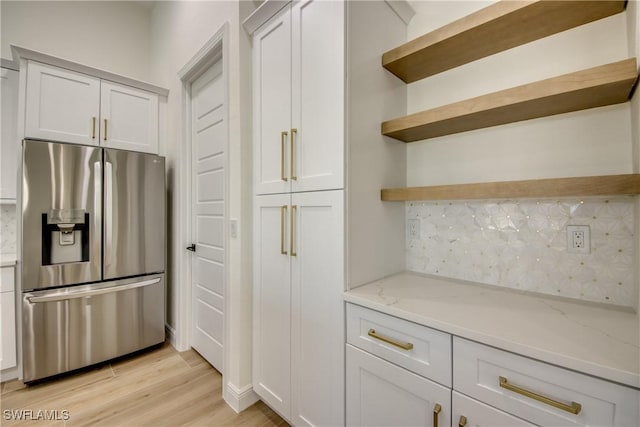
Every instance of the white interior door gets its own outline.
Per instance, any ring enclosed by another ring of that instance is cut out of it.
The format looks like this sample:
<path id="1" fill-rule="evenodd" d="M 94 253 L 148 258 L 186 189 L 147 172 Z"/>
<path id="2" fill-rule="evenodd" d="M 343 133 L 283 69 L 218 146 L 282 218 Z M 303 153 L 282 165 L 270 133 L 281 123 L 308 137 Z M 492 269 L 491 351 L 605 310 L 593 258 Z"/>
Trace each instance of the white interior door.
<path id="1" fill-rule="evenodd" d="M 192 119 L 192 241 L 195 245 L 192 261 L 192 347 L 202 355 L 220 372 L 224 372 L 223 360 L 226 264 L 226 234 L 225 201 L 228 127 L 227 123 L 226 90 L 223 77 L 222 61 L 220 60 L 192 84 L 192 106 L 191 111 Z"/>

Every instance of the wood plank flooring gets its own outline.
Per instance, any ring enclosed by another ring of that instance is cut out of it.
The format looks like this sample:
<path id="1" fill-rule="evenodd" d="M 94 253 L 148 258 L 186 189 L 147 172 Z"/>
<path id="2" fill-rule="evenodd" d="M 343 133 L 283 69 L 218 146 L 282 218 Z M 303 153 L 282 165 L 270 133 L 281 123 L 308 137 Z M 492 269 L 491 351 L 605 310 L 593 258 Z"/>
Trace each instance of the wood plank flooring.
<path id="1" fill-rule="evenodd" d="M 128 426 L 237 426 L 254 427 L 287 426 L 289 425 L 261 401 L 239 414 L 237 414 L 222 400 L 222 376 L 195 351 L 178 352 L 168 343 L 154 349 L 116 360 L 98 367 L 28 386 L 17 380 L 3 383 L 0 396 L 0 425 L 5 426 Z M 28 419 L 16 420 L 14 414 L 20 414 Z"/>

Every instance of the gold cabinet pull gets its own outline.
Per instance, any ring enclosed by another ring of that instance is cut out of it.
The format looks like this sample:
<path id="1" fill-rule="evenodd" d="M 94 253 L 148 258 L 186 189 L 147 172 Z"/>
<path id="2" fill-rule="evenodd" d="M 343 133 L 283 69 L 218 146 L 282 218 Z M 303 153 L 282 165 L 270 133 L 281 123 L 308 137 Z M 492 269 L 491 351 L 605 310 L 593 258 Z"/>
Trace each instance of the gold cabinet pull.
<path id="1" fill-rule="evenodd" d="M 288 254 L 285 247 L 285 227 L 286 217 L 287 207 L 288 206 L 285 205 L 281 206 L 281 238 L 281 254 L 286 255 Z"/>
<path id="2" fill-rule="evenodd" d="M 292 205 L 291 209 L 290 232 L 290 246 L 291 256 L 297 256 L 297 251 L 296 253 L 294 244 L 295 240 L 295 219 L 297 211 L 297 205 Z"/>
<path id="3" fill-rule="evenodd" d="M 442 409 L 441 405 L 437 403 L 436 404 L 434 407 L 433 416 L 433 425 L 434 427 L 438 427 L 438 421 L 439 415 Z"/>
<path id="4" fill-rule="evenodd" d="M 368 336 L 400 348 L 404 350 L 412 350 L 414 346 L 412 343 L 406 343 L 400 342 L 388 337 L 379 334 L 373 329 L 369 329 Z"/>
<path id="5" fill-rule="evenodd" d="M 297 134 L 297 129 L 292 127 L 291 132 L 291 148 L 290 159 L 291 175 L 291 179 L 293 180 L 297 180 L 297 177 L 295 173 L 295 165 L 294 167 L 295 159 L 295 138 Z"/>
<path id="6" fill-rule="evenodd" d="M 466 427 L 467 423 L 467 418 L 465 416 L 461 416 L 459 420 L 459 427 Z"/>
<path id="7" fill-rule="evenodd" d="M 107 119 L 104 119 L 104 141 L 108 140 L 107 139 Z"/>
<path id="8" fill-rule="evenodd" d="M 286 131 L 282 131 L 281 134 L 281 179 L 282 181 L 286 181 L 288 180 L 285 173 L 285 150 L 286 138 L 288 134 L 288 132 Z"/>
<path id="9" fill-rule="evenodd" d="M 569 405 L 531 391 L 522 388 L 509 383 L 506 377 L 499 376 L 499 383 L 500 387 L 535 400 L 576 415 L 581 411 L 582 405 L 572 401 Z"/>
<path id="10" fill-rule="evenodd" d="M 92 117 L 92 139 L 95 139 L 96 135 L 96 116 Z"/>

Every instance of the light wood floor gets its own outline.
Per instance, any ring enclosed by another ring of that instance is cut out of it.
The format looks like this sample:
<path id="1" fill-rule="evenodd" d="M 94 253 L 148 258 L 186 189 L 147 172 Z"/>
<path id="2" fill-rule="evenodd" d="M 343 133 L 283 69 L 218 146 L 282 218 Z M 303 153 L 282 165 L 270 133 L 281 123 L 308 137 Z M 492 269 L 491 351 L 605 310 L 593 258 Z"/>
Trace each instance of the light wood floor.
<path id="1" fill-rule="evenodd" d="M 0 425 L 5 426 L 136 426 L 241 426 L 252 427 L 289 426 L 281 418 L 263 403 L 259 402 L 238 415 L 222 400 L 222 376 L 193 350 L 179 353 L 168 343 L 161 347 L 88 370 L 27 387 L 17 380 L 2 384 L 0 406 Z M 35 419 L 38 410 L 57 411 L 59 421 L 46 421 L 40 420 L 22 421 L 8 420 L 8 410 L 32 410 Z M 69 419 L 65 420 L 63 411 L 68 411 Z"/>

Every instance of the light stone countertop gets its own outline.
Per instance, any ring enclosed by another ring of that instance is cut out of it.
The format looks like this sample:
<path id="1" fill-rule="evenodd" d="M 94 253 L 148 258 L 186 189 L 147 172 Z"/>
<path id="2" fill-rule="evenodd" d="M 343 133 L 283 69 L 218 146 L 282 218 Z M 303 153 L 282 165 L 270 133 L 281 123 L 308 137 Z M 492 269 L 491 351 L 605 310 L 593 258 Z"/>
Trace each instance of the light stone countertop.
<path id="1" fill-rule="evenodd" d="M 640 319 L 637 313 L 620 309 L 498 289 L 466 282 L 406 272 L 389 277 L 353 289 L 345 293 L 345 301 L 357 304 L 455 335 L 553 364 L 634 387 L 640 388 Z"/>
<path id="2" fill-rule="evenodd" d="M 15 266 L 16 264 L 16 255 L 14 254 L 0 254 L 0 267 L 6 267 Z"/>

